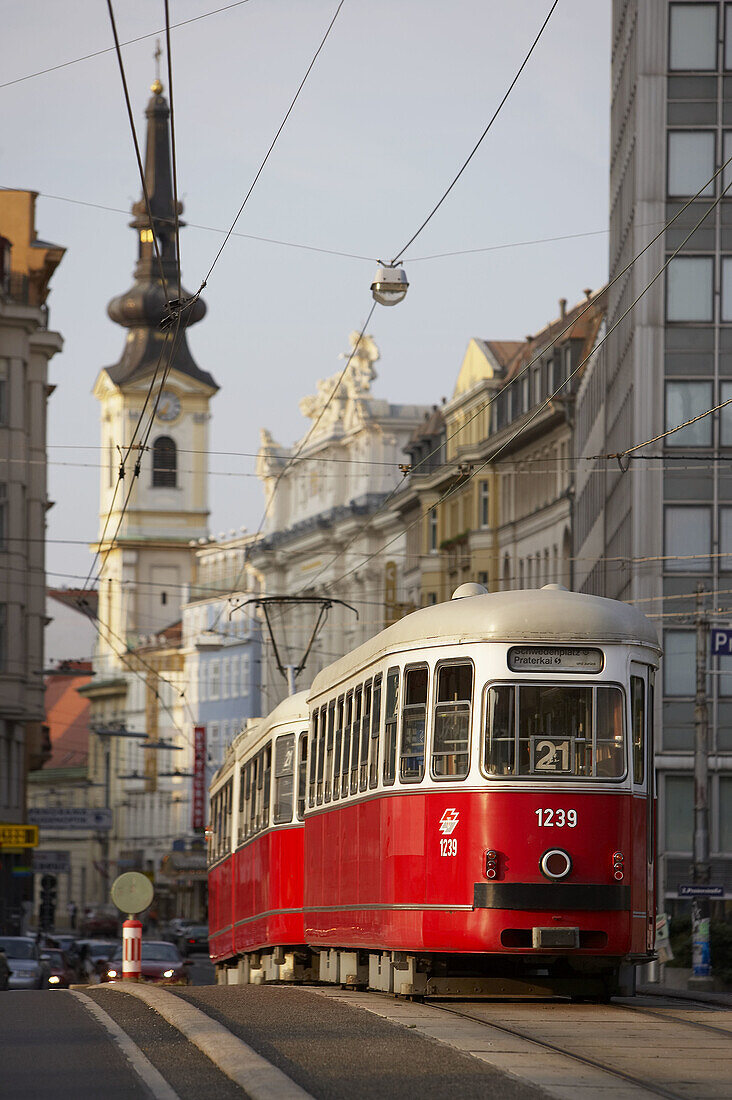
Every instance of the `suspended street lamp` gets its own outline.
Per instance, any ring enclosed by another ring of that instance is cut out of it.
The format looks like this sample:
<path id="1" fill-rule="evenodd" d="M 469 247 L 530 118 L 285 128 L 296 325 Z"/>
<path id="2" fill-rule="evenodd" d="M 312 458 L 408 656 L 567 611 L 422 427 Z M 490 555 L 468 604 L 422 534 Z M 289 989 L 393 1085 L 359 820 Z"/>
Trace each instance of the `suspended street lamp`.
<path id="1" fill-rule="evenodd" d="M 380 261 L 370 289 L 376 302 L 385 306 L 392 306 L 401 302 L 405 297 L 409 286 L 406 274 L 401 264 L 386 264 Z"/>

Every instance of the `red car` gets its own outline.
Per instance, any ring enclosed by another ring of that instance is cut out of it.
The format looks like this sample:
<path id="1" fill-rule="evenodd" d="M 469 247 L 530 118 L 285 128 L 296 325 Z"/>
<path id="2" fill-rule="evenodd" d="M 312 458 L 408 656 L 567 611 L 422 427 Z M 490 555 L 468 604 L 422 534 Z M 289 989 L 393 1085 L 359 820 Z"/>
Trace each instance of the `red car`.
<path id="1" fill-rule="evenodd" d="M 141 977 L 143 981 L 162 983 L 191 984 L 187 968 L 193 965 L 191 961 L 183 960 L 177 948 L 169 942 L 157 941 L 143 941 L 141 947 Z M 123 950 L 121 946 L 110 960 L 101 980 L 112 983 L 123 980 Z"/>
<path id="2" fill-rule="evenodd" d="M 48 979 L 48 988 L 68 989 L 71 984 L 79 980 L 76 972 L 71 965 L 65 953 L 59 948 L 43 948 L 43 958 L 47 959 L 50 969 L 50 975 Z"/>

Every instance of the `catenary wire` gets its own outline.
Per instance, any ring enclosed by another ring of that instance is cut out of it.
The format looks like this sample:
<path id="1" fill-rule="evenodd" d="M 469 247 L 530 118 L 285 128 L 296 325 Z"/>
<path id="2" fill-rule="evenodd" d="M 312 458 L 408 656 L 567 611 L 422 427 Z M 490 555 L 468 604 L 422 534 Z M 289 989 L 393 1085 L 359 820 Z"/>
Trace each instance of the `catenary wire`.
<path id="1" fill-rule="evenodd" d="M 0 89 L 7 87 L 57 71 L 114 51 L 115 47 L 107 47 L 56 65 L 0 83 Z M 236 0 L 231 3 L 174 24 L 171 29 L 176 29 L 238 7 L 250 1 L 248 0 Z M 121 46 L 128 46 L 154 37 L 160 34 L 160 29 L 122 42 Z"/>
<path id="2" fill-rule="evenodd" d="M 236 215 L 199 289 L 198 294 L 203 290 L 232 234 L 248 200 L 252 193 L 283 129 L 298 99 L 314 65 L 327 40 L 339 14 L 345 0 L 340 0 L 333 16 L 317 49 L 286 112 L 244 198 Z"/>
<path id="3" fill-rule="evenodd" d="M 622 314 L 604 334 L 600 341 L 595 344 L 590 351 L 552 394 L 534 410 L 532 414 L 514 431 L 507 438 L 488 458 L 463 478 L 459 478 L 454 485 L 449 487 L 430 507 L 430 511 L 438 506 L 454 494 L 457 490 L 461 489 L 483 469 L 494 462 L 499 455 L 523 433 L 526 429 L 585 365 L 590 358 L 594 355 L 636 305 L 667 269 L 670 263 L 679 253 L 707 218 L 716 208 L 732 185 L 731 181 L 727 186 L 721 189 L 719 195 L 680 243 L 673 252 L 669 254 L 661 267 Z M 419 515 L 404 531 L 401 531 L 378 550 L 372 552 L 364 559 L 360 566 L 355 566 L 340 577 L 328 583 L 327 587 L 333 587 L 386 549 L 418 524 L 423 522 L 423 516 Z M 320 573 L 309 582 L 310 586 L 337 558 L 338 554 Z M 731 156 L 715 174 L 713 179 L 721 172 L 732 159 Z M 359 534 L 356 534 L 344 549 L 348 548 Z M 651 242 L 642 251 L 647 250 Z M 463 424 L 460 431 L 467 425 Z M 385 508 L 382 503 L 381 509 Z M 572 321 L 574 325 L 576 318 Z M 369 522 L 374 518 L 370 517 Z M 631 263 L 635 262 L 636 257 Z"/>
<path id="4" fill-rule="evenodd" d="M 469 165 L 492 126 L 519 79 L 542 35 L 559 1 L 554 1 L 543 23 L 530 48 L 489 122 L 455 177 L 419 227 L 391 261 L 392 266 L 396 264 L 409 246 L 415 241 L 443 204 Z"/>

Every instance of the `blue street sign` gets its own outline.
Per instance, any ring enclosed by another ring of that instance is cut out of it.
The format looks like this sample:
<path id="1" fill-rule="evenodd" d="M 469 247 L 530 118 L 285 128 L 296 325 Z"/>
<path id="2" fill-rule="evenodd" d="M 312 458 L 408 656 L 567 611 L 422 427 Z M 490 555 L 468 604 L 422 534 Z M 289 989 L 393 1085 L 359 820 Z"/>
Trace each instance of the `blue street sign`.
<path id="1" fill-rule="evenodd" d="M 725 655 L 732 655 L 732 629 L 718 628 L 713 628 L 711 632 L 712 652 L 712 656 Z"/>
<path id="2" fill-rule="evenodd" d="M 706 897 L 711 898 L 716 897 L 720 898 L 724 896 L 724 889 L 723 885 L 701 884 L 680 884 L 678 887 L 678 897 Z"/>

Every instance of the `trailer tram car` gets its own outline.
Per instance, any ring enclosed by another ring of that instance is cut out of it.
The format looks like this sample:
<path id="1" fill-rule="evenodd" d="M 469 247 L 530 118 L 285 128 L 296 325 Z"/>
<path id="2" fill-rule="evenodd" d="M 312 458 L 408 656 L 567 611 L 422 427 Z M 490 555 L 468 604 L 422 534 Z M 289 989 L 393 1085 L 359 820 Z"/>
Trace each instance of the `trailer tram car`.
<path id="1" fill-rule="evenodd" d="M 288 896 L 292 909 L 260 911 L 254 902 L 257 850 L 232 817 L 228 827 L 229 848 L 211 853 L 212 947 L 222 981 L 308 978 L 416 996 L 555 995 L 607 998 L 652 956 L 655 931 L 654 860 L 653 683 L 660 653 L 654 628 L 642 614 L 628 605 L 551 586 L 538 591 L 490 593 L 467 584 L 448 603 L 417 610 L 319 673 L 308 694 L 308 742 L 299 734 L 304 715 L 291 715 L 301 799 L 286 829 L 304 840 L 299 881 L 290 860 L 301 850 L 297 843 L 269 848 L 268 882 L 271 899 Z M 219 773 L 212 797 L 246 815 L 237 774 Z M 241 759 L 255 751 L 276 753 L 275 723 L 278 707 Z M 224 867 L 236 859 L 232 889 Z M 273 819 L 263 833 L 284 829 Z M 291 891 L 272 885 L 278 874 Z"/>

